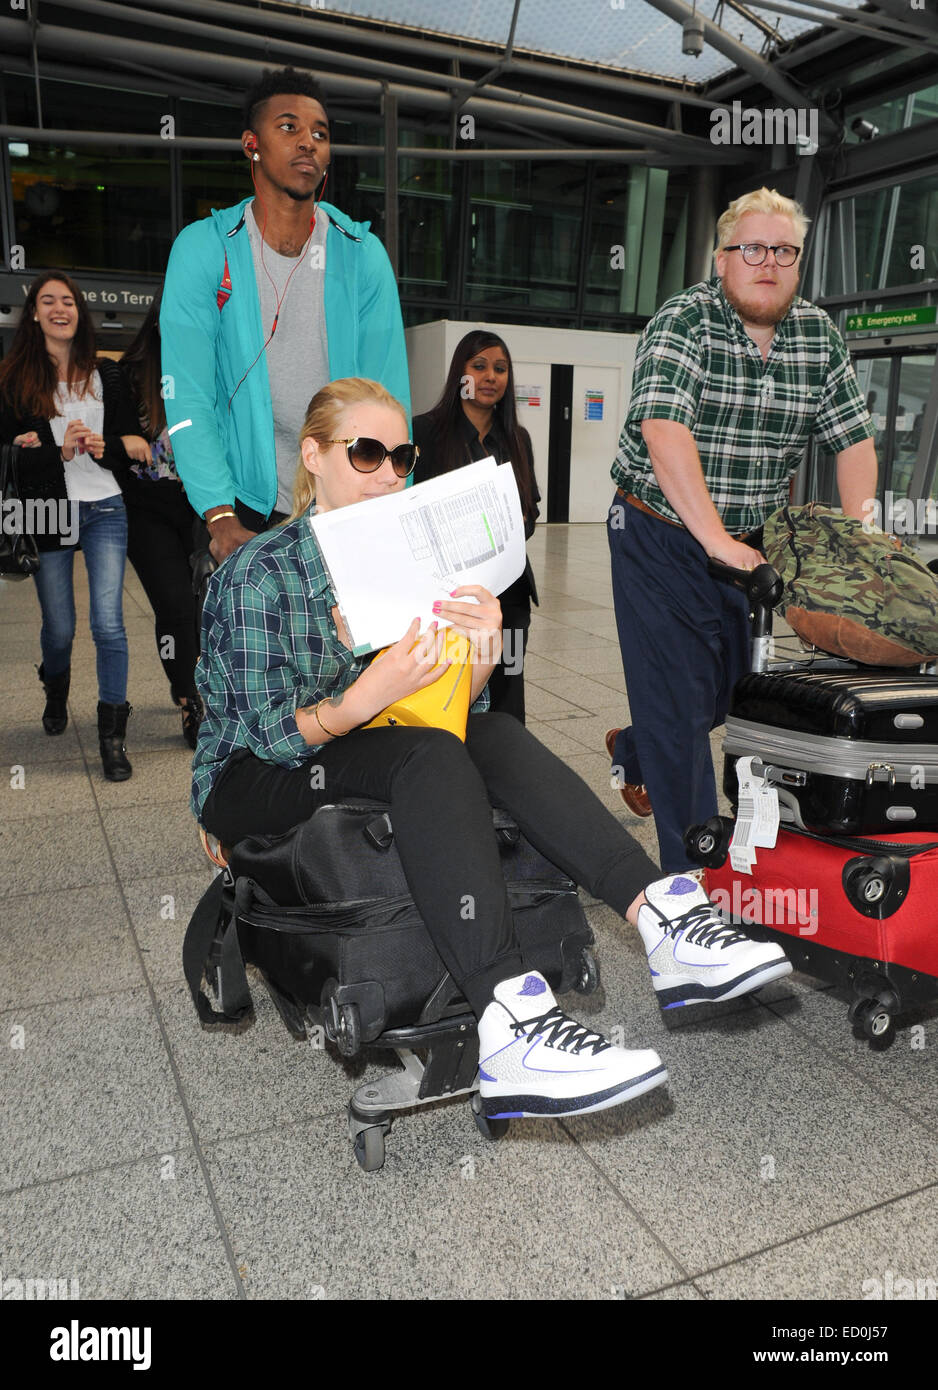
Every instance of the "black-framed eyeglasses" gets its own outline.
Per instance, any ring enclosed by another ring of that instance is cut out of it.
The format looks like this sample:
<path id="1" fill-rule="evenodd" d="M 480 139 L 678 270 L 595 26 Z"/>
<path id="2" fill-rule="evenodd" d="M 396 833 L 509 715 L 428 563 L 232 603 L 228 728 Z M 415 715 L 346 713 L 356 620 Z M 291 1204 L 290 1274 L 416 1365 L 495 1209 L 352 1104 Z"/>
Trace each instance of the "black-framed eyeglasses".
<path id="1" fill-rule="evenodd" d="M 789 245 L 769 246 L 759 243 L 747 243 L 728 246 L 721 248 L 725 251 L 739 250 L 744 261 L 748 264 L 754 266 L 760 265 L 765 261 L 768 251 L 773 251 L 777 265 L 783 268 L 788 268 L 795 264 L 803 247 Z"/>
<path id="2" fill-rule="evenodd" d="M 324 445 L 339 443 L 345 444 L 349 462 L 358 472 L 369 473 L 377 471 L 388 456 L 391 460 L 393 469 L 397 477 L 408 477 L 412 472 L 419 456 L 419 447 L 413 442 L 401 444 L 390 450 L 381 441 L 367 437 L 356 437 L 348 439 L 331 439 L 318 441 Z"/>

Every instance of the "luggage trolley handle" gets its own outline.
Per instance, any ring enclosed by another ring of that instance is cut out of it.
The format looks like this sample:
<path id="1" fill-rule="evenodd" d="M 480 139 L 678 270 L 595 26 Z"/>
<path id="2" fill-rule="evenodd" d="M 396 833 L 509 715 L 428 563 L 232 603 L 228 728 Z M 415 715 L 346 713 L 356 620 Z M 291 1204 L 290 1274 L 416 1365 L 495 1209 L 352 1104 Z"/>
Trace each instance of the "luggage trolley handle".
<path id="1" fill-rule="evenodd" d="M 756 672 L 764 671 L 768 668 L 772 628 L 772 613 L 781 601 L 783 590 L 783 579 L 769 563 L 763 563 L 750 570 L 735 568 L 713 558 L 708 558 L 708 572 L 713 578 L 734 585 L 745 593 L 750 606 L 750 615 L 752 626 L 752 670 Z"/>

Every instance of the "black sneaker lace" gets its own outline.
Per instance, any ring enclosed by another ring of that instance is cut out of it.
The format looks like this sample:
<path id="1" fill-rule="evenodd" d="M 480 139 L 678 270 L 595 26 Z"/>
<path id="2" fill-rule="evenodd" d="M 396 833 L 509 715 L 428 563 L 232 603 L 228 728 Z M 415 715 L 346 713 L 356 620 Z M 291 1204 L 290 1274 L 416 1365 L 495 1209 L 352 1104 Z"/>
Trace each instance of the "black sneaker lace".
<path id="1" fill-rule="evenodd" d="M 513 1026 L 516 1037 L 533 1036 L 538 1033 L 544 1033 L 547 1045 L 577 1054 L 589 1048 L 595 1056 L 613 1045 L 601 1035 L 568 1017 L 559 1007 L 555 1006 L 543 1015 L 523 1021 L 515 1020 Z"/>
<path id="2" fill-rule="evenodd" d="M 696 905 L 678 918 L 670 921 L 668 929 L 673 937 L 684 931 L 686 940 L 706 948 L 718 946 L 722 949 L 750 939 L 746 933 L 731 925 L 726 924 L 715 912 L 711 904 L 702 903 Z"/>

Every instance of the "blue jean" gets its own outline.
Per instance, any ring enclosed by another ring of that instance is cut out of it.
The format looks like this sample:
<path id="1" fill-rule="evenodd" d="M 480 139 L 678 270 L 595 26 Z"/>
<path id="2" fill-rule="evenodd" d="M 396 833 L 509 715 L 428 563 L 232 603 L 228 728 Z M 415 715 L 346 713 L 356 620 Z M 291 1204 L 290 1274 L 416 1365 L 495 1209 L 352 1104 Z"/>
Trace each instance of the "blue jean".
<path id="1" fill-rule="evenodd" d="M 709 738 L 711 730 L 724 722 L 733 686 L 750 665 L 750 632 L 747 601 L 740 591 L 709 577 L 705 551 L 687 530 L 651 517 L 616 497 L 606 525 L 611 555 L 613 596 L 632 724 L 615 739 L 614 762 L 623 781 L 646 784 L 656 822 L 662 872 L 671 873 L 694 867 L 683 844 L 683 831 L 717 813 L 717 794 Z"/>
<path id="2" fill-rule="evenodd" d="M 101 500 L 79 502 L 79 543 L 84 554 L 90 593 L 90 624 L 96 648 L 99 701 L 120 705 L 127 699 L 128 645 L 123 621 L 122 594 L 127 542 L 127 520 L 123 498 L 119 493 Z M 61 674 L 70 666 L 75 627 L 73 572 L 75 547 L 69 546 L 41 553 L 39 572 L 34 576 L 42 613 L 41 646 L 45 678 Z"/>

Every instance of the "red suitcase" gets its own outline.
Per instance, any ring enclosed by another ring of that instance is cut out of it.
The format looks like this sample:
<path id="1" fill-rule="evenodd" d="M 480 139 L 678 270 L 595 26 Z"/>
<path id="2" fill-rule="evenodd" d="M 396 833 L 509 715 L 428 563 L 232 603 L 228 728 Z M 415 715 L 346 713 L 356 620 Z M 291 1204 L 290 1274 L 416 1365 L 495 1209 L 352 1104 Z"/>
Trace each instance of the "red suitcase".
<path id="1" fill-rule="evenodd" d="M 895 1016 L 913 1006 L 938 998 L 938 835 L 920 831 L 880 835 L 873 838 L 825 838 L 789 827 L 779 827 L 775 849 L 758 848 L 751 875 L 734 871 L 728 854 L 734 823 L 722 816 L 688 832 L 686 841 L 695 860 L 705 866 L 705 886 L 724 915 L 742 924 L 753 936 L 781 943 L 796 969 L 853 990 L 849 1019 L 878 1047 L 887 1047 L 895 1035 Z"/>

